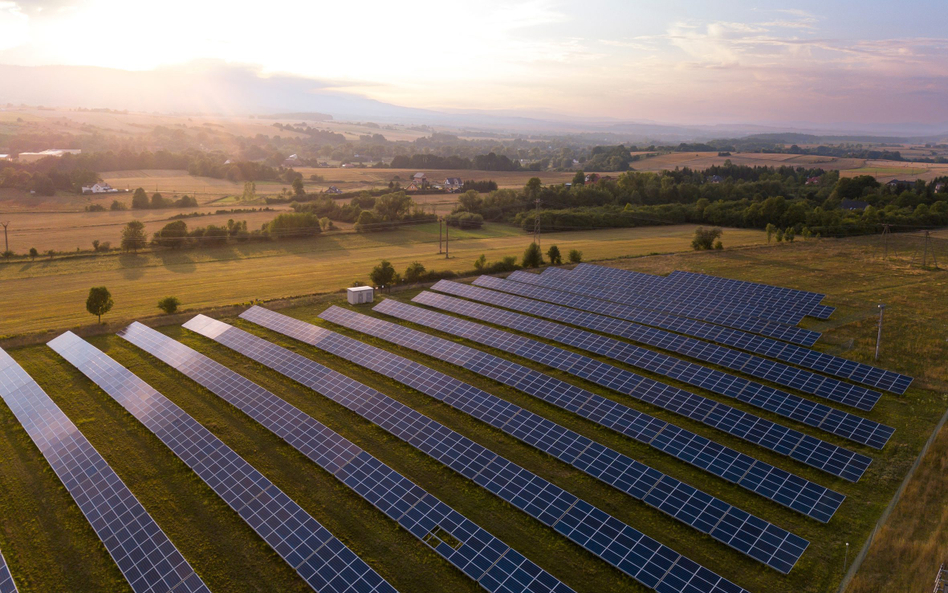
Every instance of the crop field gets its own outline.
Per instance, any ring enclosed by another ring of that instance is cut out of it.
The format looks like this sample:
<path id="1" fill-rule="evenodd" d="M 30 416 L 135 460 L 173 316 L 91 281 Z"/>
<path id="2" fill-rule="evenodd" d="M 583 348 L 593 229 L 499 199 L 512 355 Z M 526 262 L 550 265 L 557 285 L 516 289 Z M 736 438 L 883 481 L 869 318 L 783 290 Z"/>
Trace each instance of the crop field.
<path id="1" fill-rule="evenodd" d="M 609 265 L 655 273 L 684 269 L 826 293 L 825 303 L 838 308 L 829 321 L 805 320 L 805 326 L 824 332 L 817 348 L 872 364 L 876 301 L 888 305 L 880 366 L 917 377 L 905 396 L 886 394 L 867 417 L 896 427 L 896 434 L 880 453 L 694 387 L 685 388 L 871 456 L 875 460 L 858 484 L 848 483 L 666 411 L 558 371 L 481 346 L 474 345 L 678 425 L 847 495 L 847 501 L 828 525 L 813 521 L 568 412 L 458 367 L 319 320 L 318 313 L 331 304 L 347 306 L 339 296 L 280 304 L 282 313 L 337 331 L 442 371 L 547 418 L 806 538 L 811 545 L 789 576 L 783 576 L 468 415 L 387 378 L 224 313 L 222 320 L 282 345 L 379 390 L 563 488 L 754 593 L 833 593 L 843 577 L 846 541 L 852 561 L 947 406 L 948 369 L 942 364 L 947 356 L 948 283 L 943 273 L 878 259 L 872 238 L 814 241 L 765 246 L 757 236 L 755 247 L 701 253 L 683 252 L 690 228 L 638 229 L 640 245 L 599 230 L 602 246 L 585 237 L 586 259 L 642 255 L 614 260 Z M 8 348 L 106 458 L 214 592 L 303 591 L 303 583 L 221 501 L 137 421 L 45 345 Z M 174 401 L 254 465 L 403 592 L 476 591 L 477 586 L 329 475 L 231 406 L 117 336 L 106 333 L 88 339 Z M 497 536 L 580 593 L 647 590 L 531 518 L 338 404 L 173 323 L 157 328 L 266 387 L 352 441 Z M 8 409 L 0 403 L 0 544 L 22 591 L 129 590 L 104 549 Z M 939 437 L 887 526 L 878 536 L 850 591 L 916 591 L 933 580 L 945 538 L 945 464 L 948 430 Z M 272 284 L 286 284 L 274 257 L 263 252 L 246 262 L 239 281 L 262 298 L 265 284 L 253 270 L 269 269 Z M 518 238 L 520 248 L 527 241 L 505 226 L 458 240 L 458 250 Z M 678 245 L 678 254 L 645 256 L 656 245 Z M 309 278 L 314 284 L 326 269 L 311 259 Z M 408 302 L 418 289 L 382 296 Z M 577 233 L 543 238 L 563 246 Z M 358 261 L 358 245 L 346 248 L 347 261 Z M 725 230 L 725 243 L 732 246 L 738 231 Z M 417 229 L 416 244 L 427 245 L 422 237 L 432 228 Z M 319 255 L 341 267 L 328 248 Z M 384 242 L 381 236 L 358 237 L 361 242 Z M 913 501 L 934 515 L 919 517 Z M 387 245 L 390 252 L 413 248 L 409 245 Z M 363 305 L 357 312 L 384 318 Z M 683 386 L 666 377 L 652 376 L 663 382 Z M 117 310 L 113 318 L 137 313 Z"/>
<path id="2" fill-rule="evenodd" d="M 729 159 L 734 165 L 757 166 L 769 166 L 773 167 L 786 166 L 820 167 L 827 170 L 846 170 L 863 166 L 865 160 L 809 155 L 746 153 L 734 153 L 730 156 L 718 156 L 718 152 L 676 152 L 646 158 L 632 163 L 631 167 L 638 171 L 656 171 L 673 169 L 677 167 L 688 167 L 692 169 L 702 170 L 715 165 L 722 165 Z"/>
<path id="3" fill-rule="evenodd" d="M 323 188 L 333 185 L 345 191 L 350 191 L 377 188 L 388 185 L 390 181 L 398 181 L 402 187 L 407 185 L 415 173 L 424 172 L 431 183 L 441 183 L 445 178 L 456 177 L 466 180 L 485 181 L 494 180 L 500 188 L 522 188 L 531 177 L 539 177 L 544 184 L 557 184 L 570 182 L 575 173 L 571 172 L 543 171 L 509 171 L 445 170 L 389 169 L 361 168 L 340 168 L 297 168 L 307 182 L 312 173 L 323 177 L 326 181 L 311 184 L 316 188 Z"/>
<path id="4" fill-rule="evenodd" d="M 842 172 L 843 176 L 851 177 L 858 175 L 871 175 L 881 182 L 886 182 L 892 179 L 911 181 L 918 179 L 929 181 L 935 178 L 948 175 L 948 164 L 934 164 L 892 161 L 884 161 L 870 160 L 862 167 Z"/>
<path id="5" fill-rule="evenodd" d="M 156 231 L 172 220 L 171 216 L 181 213 L 208 213 L 203 215 L 183 219 L 190 228 L 212 225 L 226 225 L 228 220 L 247 221 L 249 229 L 259 229 L 262 224 L 271 220 L 282 210 L 286 210 L 287 206 L 269 206 L 276 211 L 213 214 L 218 208 L 203 207 L 186 209 L 176 209 L 96 212 L 10 213 L 4 216 L 9 223 L 9 235 L 10 249 L 23 255 L 33 246 L 42 254 L 51 249 L 64 252 L 80 249 L 91 250 L 91 241 L 110 242 L 113 248 L 119 247 L 123 227 L 128 221 L 137 220 L 142 222 L 149 237 Z M 237 203 L 236 208 L 244 207 Z"/>
<path id="6" fill-rule="evenodd" d="M 9 299 L 0 322 L 0 335 L 74 326 L 91 321 L 83 306 L 90 287 L 104 285 L 112 292 L 116 305 L 107 320 L 128 320 L 156 313 L 157 299 L 174 294 L 190 309 L 334 291 L 351 285 L 353 281 L 367 282 L 370 270 L 383 258 L 390 260 L 400 273 L 413 261 L 419 261 L 430 270 L 472 271 L 474 260 L 484 253 L 491 262 L 510 255 L 520 257 L 532 237 L 509 225 L 487 224 L 479 231 L 450 230 L 450 260 L 438 254 L 438 224 L 424 224 L 389 232 L 366 234 L 331 231 L 313 239 L 239 244 L 204 250 L 161 251 L 139 254 L 115 254 L 61 259 L 12 262 L 0 265 L 0 280 L 5 295 L 29 294 L 31 298 Z M 542 235 L 543 246 L 557 244 L 565 255 L 571 249 L 580 249 L 587 260 L 689 250 L 694 225 L 553 233 Z M 761 244 L 766 241 L 765 233 L 755 230 L 725 229 L 723 240 L 726 247 Z"/>

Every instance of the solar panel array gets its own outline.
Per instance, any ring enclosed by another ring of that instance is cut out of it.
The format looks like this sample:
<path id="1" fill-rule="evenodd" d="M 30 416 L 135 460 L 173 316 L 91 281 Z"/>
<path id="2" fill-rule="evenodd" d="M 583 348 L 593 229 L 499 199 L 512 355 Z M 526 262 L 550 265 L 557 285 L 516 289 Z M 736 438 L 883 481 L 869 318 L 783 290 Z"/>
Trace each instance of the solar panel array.
<path id="1" fill-rule="evenodd" d="M 645 324 L 723 344 L 859 383 L 903 394 L 913 378 L 896 373 L 773 339 L 699 321 L 632 307 L 557 289 L 562 287 L 562 283 L 541 275 L 517 271 L 505 280 L 488 276 L 481 276 L 475 281 L 476 285 Z"/>
<path id="2" fill-rule="evenodd" d="M 670 515 L 692 527 L 781 572 L 788 573 L 808 545 L 805 540 L 733 506 L 548 420 L 450 376 L 394 354 L 359 341 L 255 306 L 242 314 L 243 318 L 308 344 L 393 379 L 462 411 L 499 429 Z M 450 466 L 461 459 L 494 458 L 485 467 L 497 464 L 502 471 L 481 470 L 490 477 L 483 479 L 480 474 L 474 479 L 515 506 L 530 513 L 531 508 L 523 503 L 523 494 L 514 484 L 531 484 L 534 489 L 557 499 L 573 499 L 572 495 L 400 403 L 352 381 L 352 390 L 361 389 L 367 395 L 360 395 L 362 400 L 376 399 L 391 411 L 389 417 L 402 419 L 391 432 L 410 442 L 414 434 L 439 435 L 426 452 Z M 403 423 L 424 427 L 420 431 L 414 427 L 404 432 L 398 427 Z M 372 420 L 377 423 L 386 422 L 388 417 L 378 416 Z M 324 389 L 322 381 L 309 387 Z"/>
<path id="3" fill-rule="evenodd" d="M 162 360 L 236 407 L 284 440 L 331 474 L 489 591 L 506 591 L 515 583 L 529 583 L 539 591 L 570 591 L 565 586 L 531 562 L 354 444 L 266 389 L 190 348 L 136 322 L 121 332 L 122 337 Z M 192 330 L 214 339 L 231 327 L 203 316 L 197 316 L 184 325 Z M 453 547 L 438 535 L 439 528 L 445 530 L 461 544 Z"/>
<path id="4" fill-rule="evenodd" d="M 374 309 L 381 312 L 460 336 L 559 369 L 629 396 L 706 424 L 742 439 L 853 482 L 858 481 L 871 461 L 868 457 L 858 455 L 834 445 L 718 402 L 661 383 L 599 361 L 534 340 L 466 321 L 390 301 L 385 301 Z M 433 306 L 453 307 L 454 298 L 432 293 L 421 293 L 414 301 Z"/>
<path id="5" fill-rule="evenodd" d="M 738 592 L 743 590 L 581 500 L 495 455 L 408 408 L 357 382 L 317 363 L 243 331 L 199 315 L 185 326 L 322 393 L 331 399 L 362 415 L 505 499 L 585 548 L 595 553 L 642 583 L 659 591 Z M 459 533 L 451 529 L 460 522 L 456 520 L 442 526 L 465 545 L 470 527 Z M 550 585 L 546 590 L 569 590 L 565 586 L 546 575 Z M 524 586 L 507 590 L 540 591 L 539 587 Z M 481 584 L 492 591 L 498 589 L 480 579 Z M 478 573 L 467 573 L 477 580 Z M 495 547 L 504 545 L 495 539 Z M 421 538 L 422 531 L 412 531 Z"/>
<path id="6" fill-rule="evenodd" d="M 320 315 L 324 319 L 462 367 L 510 386 L 646 444 L 719 477 L 820 521 L 827 522 L 846 498 L 840 494 L 681 428 L 540 372 L 485 352 L 399 325 L 332 306 Z"/>
<path id="7" fill-rule="evenodd" d="M 157 436 L 213 490 L 317 592 L 394 593 L 394 589 L 288 496 L 192 417 L 121 365 L 71 332 L 67 332 L 47 344 L 100 387 Z"/>
<path id="8" fill-rule="evenodd" d="M 477 305 L 472 308 L 475 317 L 508 328 L 555 340 L 606 356 L 710 391 L 746 402 L 854 441 L 881 449 L 895 431 L 891 427 L 819 404 L 780 390 L 706 367 L 664 355 L 617 340 L 525 316 Z M 528 313 L 678 351 L 681 337 L 670 334 L 662 337 L 657 330 L 615 319 L 458 283 L 440 281 L 433 288 L 439 291 Z M 729 366 L 715 356 L 709 360 L 723 366 Z M 698 347 L 711 345 L 695 340 Z"/>
<path id="9" fill-rule="evenodd" d="M 75 501 L 134 591 L 144 593 L 171 592 L 210 592 L 206 586 L 137 499 L 87 439 L 43 390 L 6 352 L 0 349 L 0 394 Z M 0 573 L 0 592 L 3 579 Z"/>
<path id="10" fill-rule="evenodd" d="M 550 272 L 538 276 L 545 282 L 552 282 L 555 288 L 563 291 L 574 292 L 632 306 L 710 322 L 733 328 L 760 334 L 806 346 L 812 346 L 820 337 L 819 333 L 790 325 L 752 317 L 718 309 L 712 304 L 697 302 L 679 303 L 658 295 L 630 293 L 624 288 L 625 282 L 611 278 L 576 278 L 573 273 L 560 268 L 552 268 Z M 528 272 L 520 272 L 509 277 L 518 281 Z"/>
<path id="11" fill-rule="evenodd" d="M 14 582 L 11 573 L 1 552 L 0 555 L 0 593 L 17 593 L 17 589 Z"/>
<path id="12" fill-rule="evenodd" d="M 708 304 L 716 308 L 772 321 L 794 325 L 798 323 L 813 310 L 813 305 L 804 302 L 797 297 L 781 297 L 776 295 L 754 294 L 721 286 L 710 286 L 702 283 L 680 282 L 671 277 L 657 276 L 598 266 L 587 266 L 569 273 L 570 277 L 577 281 L 587 277 L 592 278 L 603 276 L 622 282 L 622 289 L 662 297 L 681 302 L 699 302 Z M 649 281 L 643 283 L 643 277 L 647 277 Z"/>

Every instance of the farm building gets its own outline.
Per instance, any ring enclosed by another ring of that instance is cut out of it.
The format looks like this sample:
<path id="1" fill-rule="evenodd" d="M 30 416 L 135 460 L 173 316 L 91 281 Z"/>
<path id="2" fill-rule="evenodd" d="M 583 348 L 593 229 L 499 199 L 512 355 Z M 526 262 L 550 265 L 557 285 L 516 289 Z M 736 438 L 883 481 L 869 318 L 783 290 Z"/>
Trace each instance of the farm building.
<path id="1" fill-rule="evenodd" d="M 813 176 L 815 177 L 810 177 L 806 180 L 805 184 L 808 185 L 818 185 L 820 182 L 822 178 L 821 176 Z"/>
<path id="2" fill-rule="evenodd" d="M 600 175 L 596 173 L 585 174 L 585 180 L 584 180 L 586 184 L 594 184 L 600 180 Z"/>
<path id="3" fill-rule="evenodd" d="M 722 183 L 723 179 L 721 176 L 717 175 L 713 175 L 708 178 L 707 177 L 707 182 L 714 184 Z"/>
<path id="4" fill-rule="evenodd" d="M 97 183 L 90 186 L 82 186 L 82 194 L 93 194 L 114 193 L 118 193 L 118 190 L 114 189 L 107 183 Z"/>
<path id="5" fill-rule="evenodd" d="M 48 149 L 40 152 L 25 152 L 19 153 L 17 160 L 22 163 L 33 163 L 48 157 L 61 157 L 66 154 L 81 154 L 81 149 Z"/>
<path id="6" fill-rule="evenodd" d="M 300 159 L 297 154 L 292 154 L 283 161 L 282 164 L 285 167 L 292 167 L 300 165 Z"/>

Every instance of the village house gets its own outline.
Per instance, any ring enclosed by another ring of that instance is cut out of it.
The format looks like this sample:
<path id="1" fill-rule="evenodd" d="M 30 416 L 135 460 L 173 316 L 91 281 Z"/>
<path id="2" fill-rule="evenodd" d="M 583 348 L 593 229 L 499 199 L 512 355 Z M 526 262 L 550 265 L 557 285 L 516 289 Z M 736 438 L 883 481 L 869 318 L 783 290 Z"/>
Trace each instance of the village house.
<path id="1" fill-rule="evenodd" d="M 109 184 L 102 182 L 104 183 L 97 183 L 90 186 L 84 186 L 80 189 L 82 194 L 95 194 L 114 193 L 118 193 L 119 190 L 112 188 Z"/>
<path id="2" fill-rule="evenodd" d="M 300 159 L 297 154 L 293 154 L 288 157 L 282 162 L 282 166 L 286 167 L 290 167 L 299 166 L 300 162 Z"/>
<path id="3" fill-rule="evenodd" d="M 822 178 L 821 176 L 812 176 L 814 177 L 810 177 L 806 180 L 805 185 L 818 185 L 820 182 Z"/>
<path id="4" fill-rule="evenodd" d="M 459 190 L 463 185 L 463 181 L 459 178 L 455 177 L 451 177 L 445 179 L 443 183 L 443 189 L 450 191 L 455 191 Z"/>
<path id="5" fill-rule="evenodd" d="M 717 175 L 712 175 L 714 176 L 710 176 L 707 180 L 709 183 L 716 184 L 720 183 L 724 180 L 721 176 Z"/>
<path id="6" fill-rule="evenodd" d="M 843 199 L 840 205 L 841 209 L 849 211 L 862 211 L 871 205 L 867 202 L 858 200 Z"/>
<path id="7" fill-rule="evenodd" d="M 584 184 L 593 184 L 597 183 L 600 179 L 600 175 L 596 173 L 590 173 L 585 175 Z"/>

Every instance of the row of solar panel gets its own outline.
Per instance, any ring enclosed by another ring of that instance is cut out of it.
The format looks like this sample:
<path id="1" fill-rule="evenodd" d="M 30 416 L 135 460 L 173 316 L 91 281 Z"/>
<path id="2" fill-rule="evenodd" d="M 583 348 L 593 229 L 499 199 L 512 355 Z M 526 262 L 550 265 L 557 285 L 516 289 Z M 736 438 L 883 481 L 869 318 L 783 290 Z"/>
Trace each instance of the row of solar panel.
<path id="1" fill-rule="evenodd" d="M 17 593 L 17 589 L 10 571 L 1 552 L 0 554 L 0 593 Z"/>
<path id="2" fill-rule="evenodd" d="M 282 491 L 191 416 L 118 363 L 70 331 L 53 340 L 48 345 L 106 392 L 153 433 L 187 465 L 316 591 L 391 592 L 396 590 Z"/>
<path id="3" fill-rule="evenodd" d="M 702 303 L 676 303 L 658 296 L 629 293 L 623 289 L 624 281 L 607 278 L 582 278 L 577 280 L 569 271 L 559 268 L 550 268 L 549 272 L 538 276 L 546 282 L 555 281 L 561 290 L 583 294 L 635 307 L 706 321 L 733 328 L 751 332 L 810 347 L 819 339 L 820 333 L 789 325 L 719 310 Z M 521 276 L 529 272 L 520 272 L 510 278 L 519 280 Z"/>
<path id="4" fill-rule="evenodd" d="M 137 593 L 157 591 L 177 591 L 200 592 L 209 590 L 128 488 L 78 429 L 30 376 L 4 351 L 0 349 L 0 395 L 64 485 L 132 588 Z M 0 585 L 4 581 L 0 573 Z"/>
<path id="5" fill-rule="evenodd" d="M 256 360 L 310 387 L 355 411 L 446 463 L 555 528 L 559 532 L 649 586 L 661 591 L 742 591 L 738 587 L 700 567 L 583 501 L 537 478 L 515 472 L 512 465 L 474 445 L 465 446 L 459 435 L 455 439 L 446 438 L 450 431 L 421 416 L 412 418 L 393 401 L 361 384 L 291 352 L 225 324 L 200 316 L 188 322 L 186 327 Z M 306 425 L 316 422 L 279 398 L 205 357 L 147 328 L 131 327 L 124 336 L 227 399 L 278 434 L 286 433 L 288 439 L 311 432 Z M 470 540 L 465 532 L 456 532 L 454 523 L 437 524 L 466 545 Z M 278 419 L 290 415 L 290 409 L 296 421 L 281 425 Z M 452 558 L 450 546 L 437 548 Z M 430 536 L 430 530 L 421 535 Z"/>
<path id="6" fill-rule="evenodd" d="M 632 307 L 582 294 L 564 291 L 562 283 L 550 280 L 541 275 L 518 272 L 508 276 L 508 280 L 486 277 L 476 280 L 476 284 L 510 293 L 649 325 L 723 344 L 783 361 L 826 374 L 902 394 L 911 383 L 912 378 L 896 373 L 773 339 L 699 321 Z M 591 295 L 596 291 L 587 291 Z"/>
<path id="7" fill-rule="evenodd" d="M 788 573 L 808 545 L 805 540 L 548 420 L 454 378 L 397 355 L 334 332 L 255 307 L 241 317 L 393 379 L 475 417 L 536 448 L 551 455 L 781 572 Z M 558 502 L 574 498 L 570 494 L 398 402 L 345 377 L 333 377 L 328 386 L 323 366 L 268 345 L 274 356 L 295 360 L 304 368 L 294 370 L 296 380 L 364 416 L 529 514 L 555 528 L 556 513 L 548 514 L 548 510 L 530 497 L 541 494 Z"/>
<path id="8" fill-rule="evenodd" d="M 789 303 L 764 303 L 755 298 L 738 295 L 727 295 L 698 286 L 670 286 L 665 277 L 648 275 L 636 272 L 630 275 L 621 270 L 622 275 L 613 275 L 610 268 L 593 267 L 581 270 L 552 272 L 548 269 L 544 273 L 568 279 L 573 282 L 583 282 L 596 281 L 600 275 L 616 283 L 621 283 L 621 290 L 628 294 L 635 294 L 682 304 L 700 305 L 718 311 L 789 325 L 797 325 L 806 315 Z M 641 282 L 643 275 L 656 280 L 646 283 Z"/>
<path id="9" fill-rule="evenodd" d="M 319 316 L 323 319 L 366 334 L 462 367 L 520 390 L 648 445 L 799 512 L 824 522 L 829 521 L 844 499 L 842 495 L 681 428 L 540 372 L 472 348 L 393 323 L 361 315 L 332 306 Z M 496 425 L 496 419 L 478 407 L 473 408 L 488 421 Z M 484 399 L 498 399 L 486 393 Z M 260 323 L 257 318 L 247 318 Z M 266 327 L 276 328 L 265 322 Z"/>
<path id="10" fill-rule="evenodd" d="M 569 373 L 611 389 L 719 429 L 742 439 L 853 482 L 858 481 L 870 463 L 871 459 L 718 402 L 646 378 L 636 374 L 554 346 L 453 317 L 387 300 L 379 304 L 375 310 L 493 347 Z M 424 304 L 452 307 L 453 297 L 422 292 L 414 301 Z M 463 314 L 464 302 L 460 301 L 459 313 Z"/>
<path id="11" fill-rule="evenodd" d="M 773 308 L 786 308 L 795 310 L 804 315 L 827 320 L 836 308 L 820 304 L 825 295 L 800 291 L 788 291 L 779 287 L 748 283 L 744 285 L 738 282 L 732 283 L 727 279 L 699 274 L 677 272 L 666 277 L 665 282 L 668 291 L 697 291 L 712 292 L 720 299 L 753 302 Z"/>
<path id="12" fill-rule="evenodd" d="M 854 441 L 881 449 L 894 432 L 892 428 L 752 381 L 596 334 L 517 314 L 472 304 L 471 309 L 479 319 L 577 347 L 729 397 L 743 401 Z M 657 330 L 602 316 L 462 284 L 440 281 L 433 288 L 442 292 L 531 314 L 669 349 L 676 350 L 680 336 L 670 335 L 670 340 L 655 334 Z M 710 361 L 726 366 L 714 357 Z"/>
<path id="13" fill-rule="evenodd" d="M 592 265 L 580 265 L 570 275 L 574 281 L 580 281 L 599 278 L 608 278 L 621 283 L 623 289 L 681 301 L 707 303 L 723 310 L 728 310 L 773 321 L 795 325 L 808 315 L 827 319 L 834 309 L 818 304 L 824 296 L 816 294 L 816 300 L 808 300 L 796 294 L 788 294 L 772 291 L 759 291 L 725 284 L 722 279 L 698 275 L 674 274 L 664 277 Z"/>

